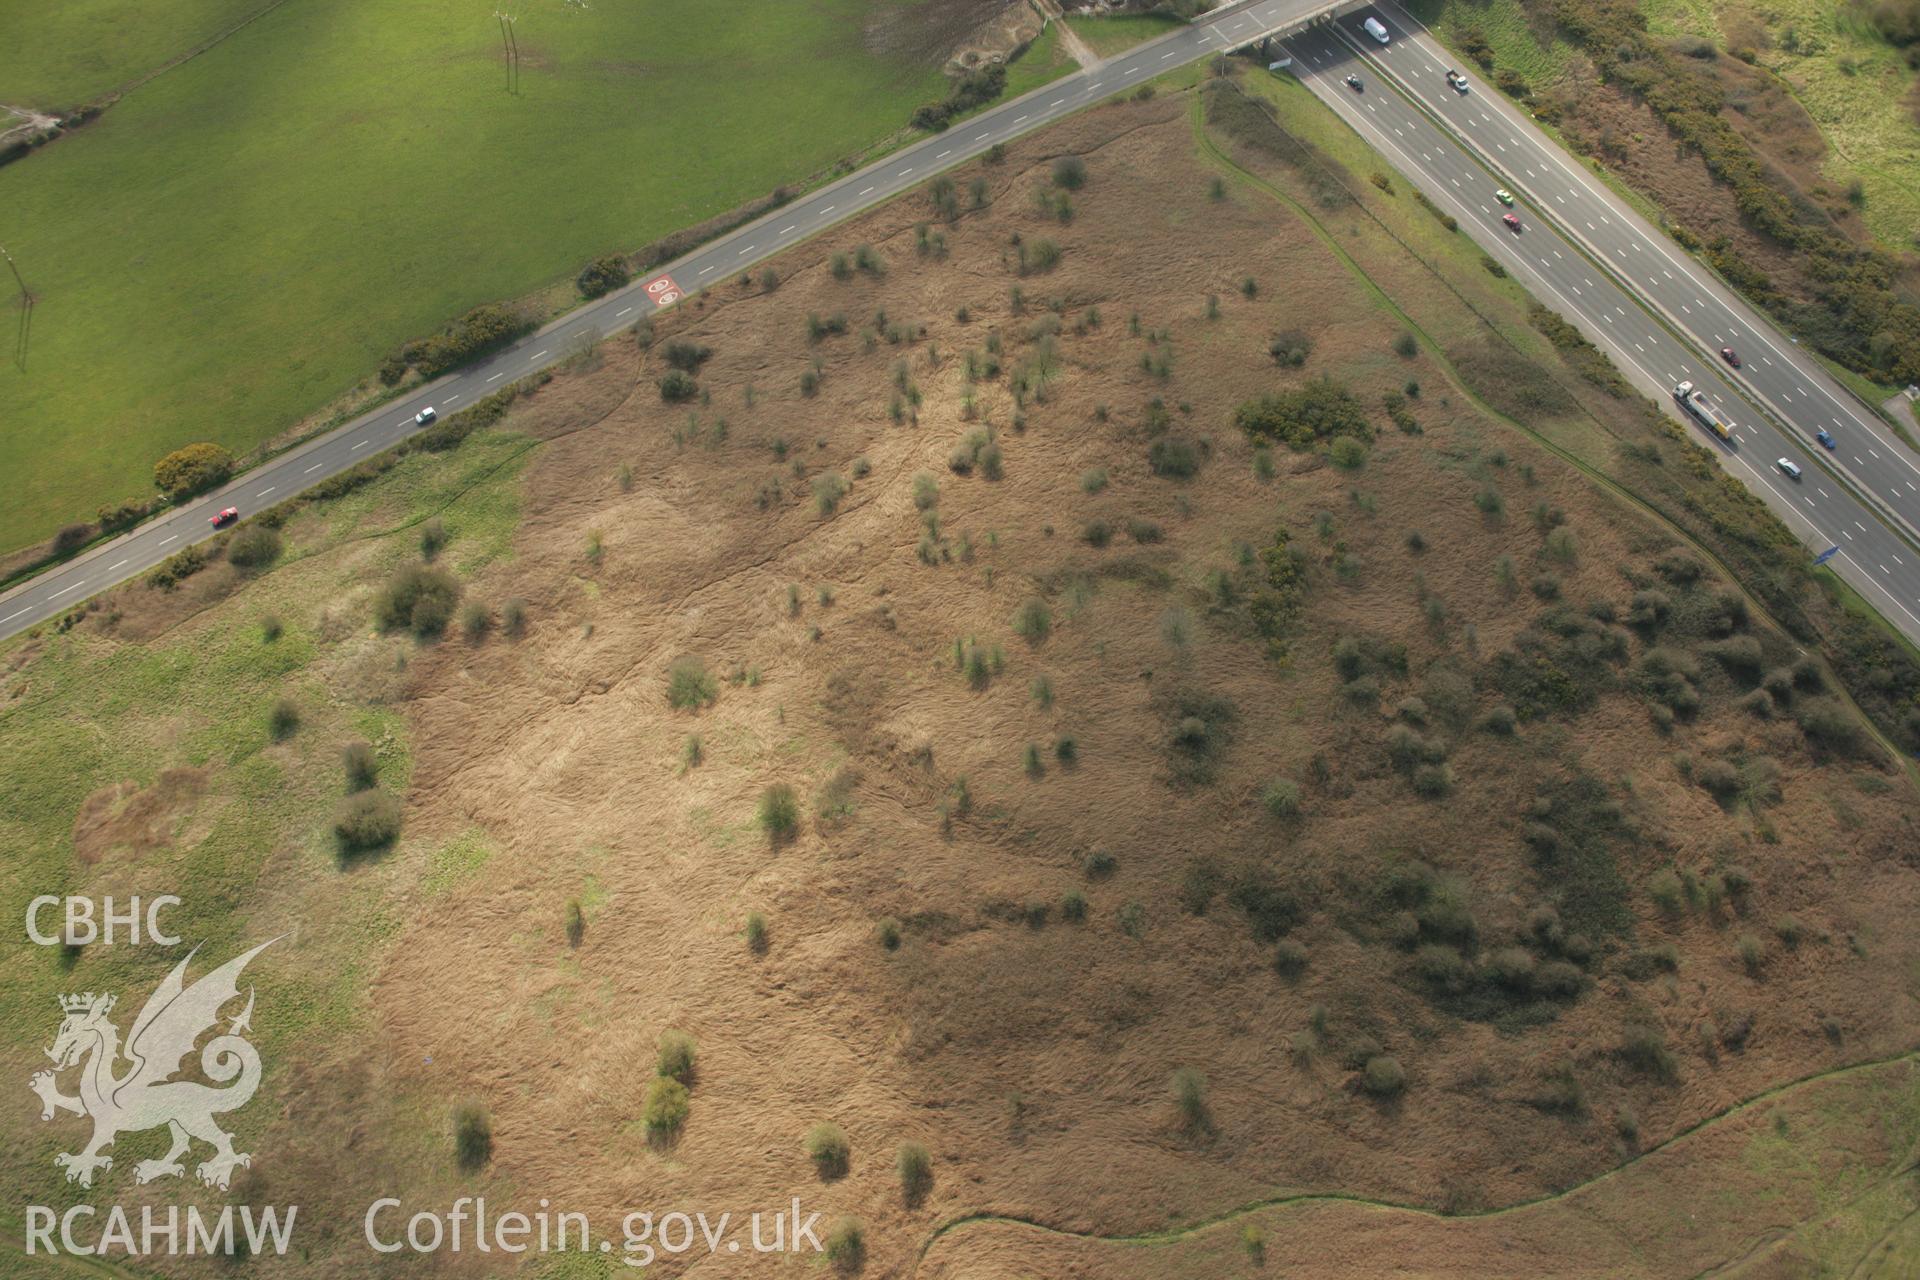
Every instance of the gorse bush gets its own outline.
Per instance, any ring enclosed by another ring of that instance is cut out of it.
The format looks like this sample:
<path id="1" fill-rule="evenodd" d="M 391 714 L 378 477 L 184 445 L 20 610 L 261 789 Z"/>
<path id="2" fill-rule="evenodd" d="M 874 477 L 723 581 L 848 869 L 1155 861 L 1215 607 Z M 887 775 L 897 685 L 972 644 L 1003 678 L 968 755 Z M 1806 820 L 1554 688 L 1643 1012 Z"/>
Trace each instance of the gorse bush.
<path id="1" fill-rule="evenodd" d="M 1046 639 L 1050 633 L 1052 622 L 1051 611 L 1045 601 L 1037 597 L 1028 597 L 1016 611 L 1012 624 L 1014 632 L 1032 644 L 1037 644 Z"/>
<path id="2" fill-rule="evenodd" d="M 408 629 L 421 639 L 437 635 L 451 622 L 462 591 L 460 582 L 446 571 L 424 564 L 408 564 L 398 569 L 376 596 L 374 607 L 375 621 L 382 631 Z"/>
<path id="3" fill-rule="evenodd" d="M 1234 425 L 1256 439 L 1277 440 L 1297 449 L 1342 436 L 1369 442 L 1374 434 L 1359 401 L 1346 385 L 1321 377 L 1294 391 L 1267 394 L 1241 404 L 1235 412 Z"/>
<path id="4" fill-rule="evenodd" d="M 1268 347 L 1269 354 L 1277 364 L 1287 367 L 1299 367 L 1305 364 L 1313 345 L 1307 334 L 1299 330 L 1287 330 L 1276 334 L 1271 340 Z"/>
<path id="5" fill-rule="evenodd" d="M 839 1126 L 830 1122 L 823 1122 L 812 1127 L 805 1136 L 804 1148 L 808 1157 L 813 1163 L 819 1176 L 824 1179 L 835 1179 L 844 1175 L 849 1168 L 850 1148 L 846 1134 Z"/>
<path id="6" fill-rule="evenodd" d="M 932 1164 L 930 1154 L 925 1146 L 916 1142 L 907 1142 L 900 1145 L 896 1159 L 896 1169 L 901 1183 L 903 1195 L 910 1205 L 917 1204 L 924 1198 L 932 1184 Z"/>
<path id="7" fill-rule="evenodd" d="M 348 852 L 360 852 L 379 848 L 393 841 L 400 831 L 402 810 L 399 800 L 390 793 L 376 787 L 357 791 L 341 800 L 335 810 L 333 828 L 342 848 Z"/>
<path id="8" fill-rule="evenodd" d="M 691 1086 L 697 1057 L 697 1048 L 693 1037 L 682 1031 L 668 1030 L 661 1034 L 657 1045 L 656 1070 L 658 1075 L 670 1078 Z"/>
<path id="9" fill-rule="evenodd" d="M 763 790 L 756 811 L 756 821 L 773 841 L 787 840 L 797 832 L 799 819 L 799 804 L 794 790 L 788 783 L 771 784 Z"/>
<path id="10" fill-rule="evenodd" d="M 859 1219 L 849 1216 L 842 1216 L 829 1228 L 823 1244 L 823 1250 L 829 1262 L 839 1271 L 852 1272 L 860 1270 L 864 1264 L 866 1253 L 864 1229 Z"/>
<path id="11" fill-rule="evenodd" d="M 683 658 L 674 658 L 674 664 L 666 669 L 666 704 L 677 710 L 688 712 L 702 708 L 720 696 L 720 682 L 707 673 L 707 665 L 691 653 Z"/>
<path id="12" fill-rule="evenodd" d="M 378 768 L 377 759 L 371 745 L 363 741 L 353 741 L 342 747 L 342 766 L 347 790 L 351 793 L 366 790 L 376 785 L 378 778 Z"/>
<path id="13" fill-rule="evenodd" d="M 677 1135 L 687 1119 L 690 1111 L 689 1096 L 686 1086 L 673 1077 L 656 1075 L 648 1084 L 643 1100 L 641 1119 L 650 1139 L 657 1141 L 667 1141 Z"/>
<path id="14" fill-rule="evenodd" d="M 277 741 L 291 736 L 300 724 L 300 713 L 297 705 L 291 699 L 283 697 L 276 700 L 271 706 L 268 719 L 270 736 Z"/>
<path id="15" fill-rule="evenodd" d="M 1406 1085 L 1406 1072 L 1396 1057 L 1385 1055 L 1376 1055 L 1369 1058 L 1362 1069 L 1361 1084 L 1367 1093 L 1376 1097 L 1392 1097 L 1402 1092 Z"/>
<path id="16" fill-rule="evenodd" d="M 1205 1076 L 1195 1068 L 1187 1067 L 1174 1072 L 1171 1083 L 1174 1100 L 1183 1124 L 1190 1130 L 1202 1130 L 1208 1127 L 1210 1120 L 1207 1101 L 1207 1084 Z"/>
<path id="17" fill-rule="evenodd" d="M 455 1108 L 452 1116 L 455 1158 L 461 1170 L 472 1172 L 487 1164 L 492 1152 L 492 1135 L 489 1117 L 485 1109 L 475 1102 L 463 1102 Z"/>

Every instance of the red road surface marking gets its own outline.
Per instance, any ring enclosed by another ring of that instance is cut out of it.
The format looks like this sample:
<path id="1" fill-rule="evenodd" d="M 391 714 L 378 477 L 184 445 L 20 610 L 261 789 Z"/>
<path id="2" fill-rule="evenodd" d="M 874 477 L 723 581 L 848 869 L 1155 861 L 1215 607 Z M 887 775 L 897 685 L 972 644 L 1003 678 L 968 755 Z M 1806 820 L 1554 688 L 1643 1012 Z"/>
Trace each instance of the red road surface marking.
<path id="1" fill-rule="evenodd" d="M 663 274 L 647 282 L 645 286 L 645 291 L 653 303 L 660 308 L 676 303 L 683 296 L 683 292 L 670 275 Z"/>

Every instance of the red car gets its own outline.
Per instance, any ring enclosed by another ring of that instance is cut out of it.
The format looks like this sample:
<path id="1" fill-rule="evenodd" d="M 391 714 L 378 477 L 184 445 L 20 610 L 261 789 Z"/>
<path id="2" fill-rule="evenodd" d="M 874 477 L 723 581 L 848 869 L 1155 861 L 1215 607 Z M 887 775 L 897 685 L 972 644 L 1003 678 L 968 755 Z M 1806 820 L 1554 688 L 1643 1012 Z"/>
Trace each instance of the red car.
<path id="1" fill-rule="evenodd" d="M 216 529 L 224 527 L 238 520 L 239 516 L 238 508 L 230 507 L 222 510 L 210 518 L 210 524 Z"/>
<path id="2" fill-rule="evenodd" d="M 1723 347 L 1720 351 L 1721 358 L 1731 367 L 1737 369 L 1741 367 L 1742 363 L 1738 354 L 1730 347 Z"/>
<path id="3" fill-rule="evenodd" d="M 1502 220 L 1505 225 L 1512 230 L 1517 233 L 1521 230 L 1521 224 L 1516 215 L 1509 213 L 1502 216 Z"/>

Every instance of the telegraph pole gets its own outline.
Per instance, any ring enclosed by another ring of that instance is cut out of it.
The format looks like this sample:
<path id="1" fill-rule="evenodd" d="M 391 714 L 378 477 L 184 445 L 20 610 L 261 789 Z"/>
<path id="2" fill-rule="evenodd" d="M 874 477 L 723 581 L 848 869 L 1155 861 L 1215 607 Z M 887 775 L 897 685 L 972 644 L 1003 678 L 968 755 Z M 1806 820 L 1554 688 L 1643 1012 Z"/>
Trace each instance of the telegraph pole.
<path id="1" fill-rule="evenodd" d="M 520 57 L 517 45 L 516 17 L 504 11 L 495 11 L 494 15 L 500 27 L 507 78 L 507 89 L 510 95 L 518 95 Z"/>
<path id="2" fill-rule="evenodd" d="M 21 316 L 17 332 L 14 356 L 15 363 L 24 374 L 26 369 L 32 317 L 35 300 L 34 296 L 27 286 L 11 254 L 0 245 L 0 259 L 4 259 L 12 274 L 18 288 Z"/>

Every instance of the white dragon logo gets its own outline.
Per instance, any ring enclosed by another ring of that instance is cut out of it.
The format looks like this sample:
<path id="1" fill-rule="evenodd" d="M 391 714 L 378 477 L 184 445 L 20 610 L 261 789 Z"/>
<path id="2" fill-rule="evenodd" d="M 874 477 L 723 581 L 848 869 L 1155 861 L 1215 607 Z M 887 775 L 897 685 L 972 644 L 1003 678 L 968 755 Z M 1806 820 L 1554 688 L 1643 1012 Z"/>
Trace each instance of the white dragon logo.
<path id="1" fill-rule="evenodd" d="M 42 1101 L 41 1120 L 51 1120 L 59 1110 L 92 1117 L 93 1137 L 82 1152 L 55 1155 L 68 1180 L 89 1188 L 96 1170 L 111 1169 L 112 1157 L 100 1153 L 120 1134 L 167 1125 L 172 1143 L 163 1159 L 139 1161 L 135 1173 L 139 1184 L 185 1173 L 180 1160 L 195 1138 L 214 1147 L 214 1154 L 196 1169 L 201 1183 L 227 1190 L 234 1167 L 251 1165 L 251 1155 L 233 1150 L 232 1135 L 220 1129 L 212 1117 L 242 1108 L 253 1096 L 261 1078 L 260 1055 L 240 1033 L 249 1031 L 254 1002 L 250 987 L 245 1009 L 200 1050 L 200 1069 L 208 1079 L 227 1087 L 216 1088 L 192 1080 L 172 1080 L 202 1034 L 218 1024 L 220 1008 L 239 996 L 237 978 L 248 962 L 274 940 L 250 949 L 187 987 L 184 974 L 197 949 L 179 962 L 148 999 L 133 1023 L 123 1052 L 117 1027 L 108 1019 L 116 997 L 91 993 L 59 997 L 64 1017 L 53 1045 L 46 1051 L 56 1066 L 33 1074 L 29 1084 Z M 75 1097 L 60 1093 L 57 1074 L 84 1062 Z M 130 1065 L 116 1077 L 115 1069 L 123 1055 Z"/>

